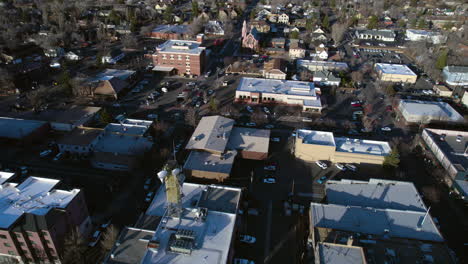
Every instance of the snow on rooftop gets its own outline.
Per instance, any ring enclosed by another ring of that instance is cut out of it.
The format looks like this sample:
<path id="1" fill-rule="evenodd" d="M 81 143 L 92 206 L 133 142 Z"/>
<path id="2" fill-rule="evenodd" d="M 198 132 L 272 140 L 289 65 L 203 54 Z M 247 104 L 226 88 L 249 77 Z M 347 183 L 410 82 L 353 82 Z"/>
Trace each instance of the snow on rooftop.
<path id="1" fill-rule="evenodd" d="M 306 96 L 310 96 L 312 100 L 316 100 L 316 91 L 313 83 L 309 82 L 300 81 L 280 80 L 255 78 L 243 77 L 240 82 L 238 88 L 237 86 L 237 91 L 243 91 L 264 93 L 281 94 L 289 95 Z"/>
<path id="2" fill-rule="evenodd" d="M 377 63 L 375 67 L 380 71 L 385 74 L 392 74 L 405 75 L 409 75 L 416 76 L 416 75 L 408 66 L 400 64 L 393 64 L 381 63 Z"/>
<path id="3" fill-rule="evenodd" d="M 382 141 L 374 141 L 370 140 L 356 139 L 341 137 L 336 137 L 335 140 L 336 147 L 336 151 L 357 153 L 373 155 L 384 156 L 388 155 L 391 151 L 390 145 L 386 142 Z"/>
<path id="4" fill-rule="evenodd" d="M 9 183 L 3 184 L 0 188 L 0 228 L 7 229 L 19 218 L 25 213 L 28 213 L 38 215 L 45 215 L 53 208 L 65 208 L 72 199 L 80 192 L 76 189 L 71 191 L 55 190 L 52 189 L 60 182 L 57 180 L 35 177 L 28 177 L 25 181 L 20 184 Z"/>
<path id="5" fill-rule="evenodd" d="M 167 40 L 167 41 L 157 47 L 157 52 L 160 53 L 181 53 L 188 54 L 197 55 L 204 51 L 206 47 L 200 47 L 200 43 L 196 41 L 180 40 Z"/>
<path id="6" fill-rule="evenodd" d="M 317 131 L 309 130 L 303 130 L 303 129 L 297 131 L 297 137 L 301 139 L 303 144 L 313 144 L 329 146 L 335 146 L 335 142 L 334 137 L 332 132 Z"/>
<path id="7" fill-rule="evenodd" d="M 9 172 L 0 171 L 0 185 L 4 183 L 12 177 L 15 173 Z"/>

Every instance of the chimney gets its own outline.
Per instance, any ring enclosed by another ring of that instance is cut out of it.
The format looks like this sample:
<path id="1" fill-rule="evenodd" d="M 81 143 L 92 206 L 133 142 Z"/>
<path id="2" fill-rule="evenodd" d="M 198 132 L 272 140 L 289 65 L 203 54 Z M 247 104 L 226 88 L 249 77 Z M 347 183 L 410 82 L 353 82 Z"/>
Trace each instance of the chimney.
<path id="1" fill-rule="evenodd" d="M 196 40 L 198 43 L 202 43 L 204 39 L 204 34 L 199 34 L 196 36 Z"/>
<path id="2" fill-rule="evenodd" d="M 347 246 L 352 246 L 353 242 L 353 236 L 349 236 L 351 237 L 348 237 L 347 244 Z"/>

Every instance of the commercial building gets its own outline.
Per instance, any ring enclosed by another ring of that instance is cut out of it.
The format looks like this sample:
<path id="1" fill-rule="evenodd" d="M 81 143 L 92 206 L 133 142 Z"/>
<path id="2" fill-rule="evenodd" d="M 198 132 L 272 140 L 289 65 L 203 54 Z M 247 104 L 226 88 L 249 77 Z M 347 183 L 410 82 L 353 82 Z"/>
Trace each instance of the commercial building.
<path id="1" fill-rule="evenodd" d="M 165 183 L 160 187 L 146 212 L 137 222 L 136 227 L 127 227 L 122 231 L 110 253 L 103 263 L 108 264 L 132 264 L 137 263 L 150 264 L 190 264 L 195 263 L 218 264 L 227 264 L 232 263 L 234 255 L 234 242 L 237 236 L 238 223 L 237 214 L 241 196 L 241 189 L 214 185 L 205 185 L 189 183 L 183 183 L 181 189 L 180 216 L 172 214 L 168 208 L 171 204 L 169 201 Z"/>
<path id="2" fill-rule="evenodd" d="M 453 91 L 448 87 L 444 85 L 437 84 L 433 86 L 433 89 L 436 94 L 442 97 L 451 97 L 453 93 Z"/>
<path id="3" fill-rule="evenodd" d="M 192 75 L 199 76 L 203 73 L 205 65 L 206 55 L 205 47 L 200 46 L 203 36 L 197 36 L 197 41 L 173 40 L 169 40 L 157 47 L 155 52 L 152 56 L 153 63 L 155 66 L 153 71 L 173 72 L 179 75 Z"/>
<path id="4" fill-rule="evenodd" d="M 451 107 L 448 103 L 435 101 L 404 100 L 400 100 L 398 107 L 399 112 L 400 111 L 401 115 L 407 123 L 418 123 L 425 124 L 436 121 L 437 122 L 452 122 L 456 123 L 460 122 L 464 122 L 464 117 L 459 114 L 455 109 Z"/>
<path id="5" fill-rule="evenodd" d="M 425 128 L 422 133 L 422 138 L 426 146 L 434 155 L 453 181 L 452 187 L 460 194 L 465 201 L 468 201 L 468 160 L 467 156 L 468 148 L 468 132 L 464 131 L 460 131 L 437 129 L 433 129 Z"/>
<path id="6" fill-rule="evenodd" d="M 370 179 L 369 182 L 352 180 L 328 181 L 325 185 L 327 203 L 311 203 L 310 212 L 310 222 L 309 243 L 311 247 L 310 255 L 315 255 L 315 263 L 416 263 L 420 261 L 431 263 L 455 263 L 439 231 L 421 197 L 412 183 L 374 179 Z"/>
<path id="7" fill-rule="evenodd" d="M 186 149 L 191 151 L 183 167 L 186 175 L 193 177 L 212 179 L 222 181 L 229 177 L 233 165 L 236 157 L 247 159 L 262 160 L 267 158 L 270 135 L 270 131 L 266 130 L 250 128 L 234 127 L 234 120 L 220 116 L 208 116 L 201 119 L 191 138 L 187 144 Z"/>
<path id="8" fill-rule="evenodd" d="M 236 90 L 235 99 L 236 102 L 250 103 L 255 104 L 276 104 L 297 105 L 302 107 L 304 111 L 321 112 L 322 108 L 322 105 L 320 97 L 320 89 L 315 87 L 313 83 L 300 81 L 277 80 L 269 79 L 252 78 L 242 77 Z"/>
<path id="9" fill-rule="evenodd" d="M 407 29 L 406 32 L 406 38 L 411 41 L 426 41 L 430 42 L 434 44 L 440 44 L 444 42 L 445 42 L 446 38 L 440 32 L 436 32 L 423 30 L 411 29 Z"/>
<path id="10" fill-rule="evenodd" d="M 71 230 L 77 228 L 82 235 L 86 237 L 92 228 L 83 193 L 78 189 L 68 191 L 54 188 L 59 184 L 59 180 L 35 177 L 29 177 L 20 183 L 7 182 L 9 179 L 2 179 L 0 191 L 0 202 L 1 206 L 0 217 L 0 254 L 5 262 L 16 259 L 19 263 L 60 263 L 60 257 L 63 252 L 65 239 Z"/>
<path id="11" fill-rule="evenodd" d="M 155 28 L 154 28 L 150 34 L 151 38 L 161 39 L 166 40 L 185 40 L 190 38 L 189 29 L 188 25 L 160 25 Z"/>
<path id="12" fill-rule="evenodd" d="M 347 63 L 343 62 L 324 61 L 308 60 L 297 60 L 297 67 L 299 70 L 302 69 L 306 69 L 313 72 L 318 71 L 328 70 L 329 71 L 348 71 L 349 69 Z"/>
<path id="13" fill-rule="evenodd" d="M 447 66 L 443 68 L 442 74 L 444 78 L 446 83 L 451 86 L 464 86 L 468 85 L 468 67 L 462 66 Z"/>
<path id="14" fill-rule="evenodd" d="M 375 30 L 356 30 L 355 33 L 356 38 L 364 40 L 374 40 L 388 42 L 394 42 L 395 40 L 396 35 L 394 31 L 392 30 L 377 30 L 373 29 Z"/>
<path id="15" fill-rule="evenodd" d="M 16 143 L 21 143 L 28 144 L 42 139 L 49 133 L 50 129 L 49 123 L 41 121 L 31 120 L 27 120 L 14 118 L 4 117 L 0 117 L 0 140 L 7 142 Z"/>
<path id="16" fill-rule="evenodd" d="M 392 82 L 411 83 L 415 83 L 417 79 L 417 76 L 408 66 L 399 64 L 395 64 L 377 63 L 375 65 L 375 69 L 381 81 Z"/>
<path id="17" fill-rule="evenodd" d="M 295 156 L 298 158 L 308 162 L 313 162 L 319 160 L 328 160 L 337 163 L 382 164 L 386 156 L 390 155 L 391 149 L 388 143 L 389 142 L 347 138 L 343 137 L 334 137 L 332 132 L 317 131 L 301 129 L 302 130 L 297 130 L 295 141 Z"/>

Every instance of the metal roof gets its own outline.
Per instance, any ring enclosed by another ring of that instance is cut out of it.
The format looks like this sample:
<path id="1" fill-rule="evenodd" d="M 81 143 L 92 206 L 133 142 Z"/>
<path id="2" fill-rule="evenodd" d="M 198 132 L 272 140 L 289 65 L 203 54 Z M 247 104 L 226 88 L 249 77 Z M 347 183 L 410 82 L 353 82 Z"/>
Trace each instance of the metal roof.
<path id="1" fill-rule="evenodd" d="M 310 82 L 300 81 L 280 80 L 270 79 L 253 78 L 242 77 L 236 91 L 243 91 L 264 93 L 281 94 L 289 95 L 306 96 L 310 96 L 312 101 L 317 98 L 316 90 L 313 83 Z"/>

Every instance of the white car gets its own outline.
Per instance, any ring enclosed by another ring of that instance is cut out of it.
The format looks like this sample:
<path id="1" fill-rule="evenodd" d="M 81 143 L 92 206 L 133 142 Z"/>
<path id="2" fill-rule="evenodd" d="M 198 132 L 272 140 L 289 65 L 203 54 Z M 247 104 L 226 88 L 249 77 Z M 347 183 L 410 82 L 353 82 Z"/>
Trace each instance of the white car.
<path id="1" fill-rule="evenodd" d="M 169 90 L 165 87 L 161 88 L 161 90 L 163 93 L 167 93 L 168 91 Z"/>
<path id="2" fill-rule="evenodd" d="M 90 242 L 88 244 L 89 247 L 94 247 L 98 243 L 100 239 L 102 234 L 101 231 L 95 231 Z"/>
<path id="3" fill-rule="evenodd" d="M 273 184 L 276 183 L 276 182 L 275 178 L 266 178 L 262 181 L 265 183 Z"/>
<path id="4" fill-rule="evenodd" d="M 251 106 L 247 106 L 246 109 L 248 112 L 253 113 L 253 110 Z"/>
<path id="5" fill-rule="evenodd" d="M 336 163 L 335 166 L 342 171 L 346 170 L 346 168 L 343 164 L 339 163 Z"/>
<path id="6" fill-rule="evenodd" d="M 269 109 L 266 107 L 264 107 L 263 110 L 266 114 L 270 114 L 271 113 Z"/>
<path id="7" fill-rule="evenodd" d="M 312 122 L 313 120 L 311 118 L 305 117 L 301 120 L 304 122 Z"/>
<path id="8" fill-rule="evenodd" d="M 245 243 L 252 244 L 256 242 L 256 238 L 252 236 L 246 235 L 240 235 L 240 241 Z"/>
<path id="9" fill-rule="evenodd" d="M 345 164 L 346 168 L 352 171 L 357 171 L 357 167 L 351 164 L 346 164 L 346 166 Z"/>
<path id="10" fill-rule="evenodd" d="M 50 150 L 45 150 L 41 152 L 40 152 L 39 156 L 40 154 L 40 157 L 45 157 L 49 156 L 52 152 L 52 150 L 48 149 Z"/>
<path id="11" fill-rule="evenodd" d="M 223 81 L 222 86 L 228 86 L 229 82 L 227 81 Z"/>
<path id="12" fill-rule="evenodd" d="M 381 130 L 383 131 L 390 132 L 392 129 L 389 127 L 382 127 Z"/>
<path id="13" fill-rule="evenodd" d="M 239 258 L 235 258 L 233 262 L 233 264 L 255 264 L 255 262 L 251 260 Z"/>
<path id="14" fill-rule="evenodd" d="M 315 162 L 319 167 L 323 169 L 327 169 L 328 168 L 327 164 L 322 161 L 319 160 Z"/>

